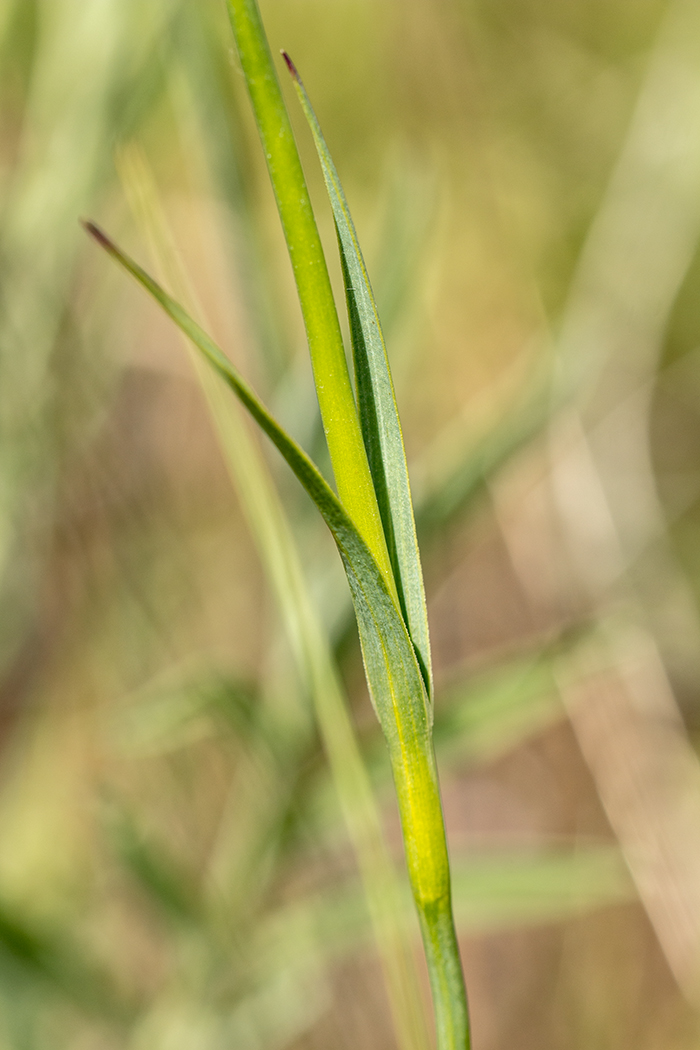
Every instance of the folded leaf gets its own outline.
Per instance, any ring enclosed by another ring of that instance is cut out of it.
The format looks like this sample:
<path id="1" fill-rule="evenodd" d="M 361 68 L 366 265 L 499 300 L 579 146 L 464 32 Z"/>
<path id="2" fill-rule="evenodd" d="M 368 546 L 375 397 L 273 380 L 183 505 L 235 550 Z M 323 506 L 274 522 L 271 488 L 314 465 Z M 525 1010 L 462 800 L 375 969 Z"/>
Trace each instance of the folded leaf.
<path id="1" fill-rule="evenodd" d="M 251 388 L 220 349 L 186 312 L 134 261 L 124 253 L 93 223 L 85 223 L 86 229 L 153 297 L 190 340 L 197 346 L 231 388 L 281 453 L 315 503 L 334 537 L 348 576 L 356 608 L 373 703 L 391 750 L 398 746 L 411 746 L 406 734 L 419 739 L 423 748 L 430 737 L 431 717 L 426 690 L 402 616 L 375 560 L 344 507 L 308 456 L 274 419 Z"/>
<path id="2" fill-rule="evenodd" d="M 119 250 L 97 226 L 87 222 L 86 229 L 150 293 L 181 330 L 199 348 L 280 451 L 316 505 L 330 529 L 344 564 L 354 602 L 370 695 L 388 745 L 401 818 L 409 876 L 420 919 L 435 1005 L 439 1048 L 468 1046 L 467 1009 L 451 906 L 448 856 L 432 739 L 432 708 L 414 646 L 395 598 L 366 543 L 346 511 L 312 461 L 275 420 L 218 347 L 192 319 L 141 267 Z"/>
<path id="3" fill-rule="evenodd" d="M 432 699 L 432 676 L 427 611 L 405 451 L 387 353 L 374 296 L 342 186 L 306 91 L 295 67 L 288 55 L 283 52 L 312 132 L 320 160 L 333 212 L 339 242 L 349 315 L 360 418 L 365 445 L 400 601 L 409 632 L 416 649 L 428 692 Z"/>

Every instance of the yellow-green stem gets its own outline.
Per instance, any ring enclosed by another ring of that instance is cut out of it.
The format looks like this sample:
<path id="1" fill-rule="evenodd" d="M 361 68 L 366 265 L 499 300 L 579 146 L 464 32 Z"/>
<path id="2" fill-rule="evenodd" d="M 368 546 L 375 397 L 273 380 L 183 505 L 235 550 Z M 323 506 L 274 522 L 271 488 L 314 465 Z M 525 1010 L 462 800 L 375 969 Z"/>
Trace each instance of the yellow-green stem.
<path id="1" fill-rule="evenodd" d="M 351 385 L 338 317 L 325 259 L 295 141 L 257 6 L 256 0 L 226 0 L 239 55 L 252 103 L 289 252 L 306 329 L 319 404 L 339 496 L 375 558 L 392 593 L 397 593 Z"/>
<path id="2" fill-rule="evenodd" d="M 452 910 L 450 868 L 436 765 L 431 740 L 424 740 L 420 745 L 416 740 L 398 750 L 391 749 L 392 766 L 400 812 L 406 857 L 411 885 L 420 923 L 433 999 L 438 1050 L 468 1050 L 471 1044 L 466 992 Z"/>
<path id="3" fill-rule="evenodd" d="M 266 158 L 289 251 L 307 331 L 318 397 L 340 498 L 377 564 L 366 565 L 359 577 L 349 574 L 361 631 L 367 676 L 389 745 L 400 810 L 409 874 L 421 925 L 435 1008 L 438 1050 L 467 1050 L 470 1044 L 466 997 L 451 907 L 449 862 L 428 711 L 430 705 L 412 648 L 405 652 L 406 635 L 360 426 L 327 269 L 293 135 L 255 0 L 227 0 L 231 21 Z M 373 576 L 377 567 L 388 587 L 390 608 L 382 609 L 381 589 L 373 589 L 374 599 L 367 602 L 360 576 Z M 383 630 L 399 616 L 400 632 L 390 641 L 392 630 Z"/>

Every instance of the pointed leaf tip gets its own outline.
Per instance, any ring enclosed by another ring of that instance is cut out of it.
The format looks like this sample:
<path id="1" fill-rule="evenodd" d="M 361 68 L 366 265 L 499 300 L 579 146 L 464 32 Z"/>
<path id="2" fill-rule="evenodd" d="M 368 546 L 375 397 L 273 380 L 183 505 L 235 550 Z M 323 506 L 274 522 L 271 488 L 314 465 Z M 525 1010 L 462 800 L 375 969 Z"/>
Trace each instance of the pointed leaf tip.
<path id="1" fill-rule="evenodd" d="M 81 219 L 80 222 L 83 227 L 102 247 L 111 252 L 115 251 L 115 246 L 109 238 L 96 224 L 89 220 L 85 220 Z"/>
<path id="2" fill-rule="evenodd" d="M 426 601 L 413 513 L 405 451 L 387 353 L 375 301 L 353 223 L 339 177 L 302 81 L 296 75 L 295 85 L 317 148 L 333 212 L 339 242 L 348 309 L 362 432 L 402 611 L 422 669 L 428 695 L 432 698 L 432 674 Z"/>
<path id="3" fill-rule="evenodd" d="M 300 81 L 300 77 L 295 65 L 292 60 L 288 53 L 282 48 L 281 54 L 287 66 L 289 71 L 292 76 L 296 81 Z"/>

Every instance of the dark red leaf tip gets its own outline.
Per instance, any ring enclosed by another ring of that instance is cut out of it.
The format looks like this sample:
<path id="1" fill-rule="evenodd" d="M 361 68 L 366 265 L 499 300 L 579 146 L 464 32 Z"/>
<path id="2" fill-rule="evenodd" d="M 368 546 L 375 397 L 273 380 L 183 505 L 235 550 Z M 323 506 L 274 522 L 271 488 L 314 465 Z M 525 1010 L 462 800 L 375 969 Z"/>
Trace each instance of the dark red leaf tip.
<path id="1" fill-rule="evenodd" d="M 300 79 L 299 74 L 291 58 L 287 52 L 283 48 L 281 51 L 282 57 L 283 57 L 291 75 L 298 81 Z"/>
<path id="2" fill-rule="evenodd" d="M 107 250 L 112 250 L 114 246 L 107 236 L 96 224 L 89 220 L 80 220 L 83 227 L 101 246 Z"/>

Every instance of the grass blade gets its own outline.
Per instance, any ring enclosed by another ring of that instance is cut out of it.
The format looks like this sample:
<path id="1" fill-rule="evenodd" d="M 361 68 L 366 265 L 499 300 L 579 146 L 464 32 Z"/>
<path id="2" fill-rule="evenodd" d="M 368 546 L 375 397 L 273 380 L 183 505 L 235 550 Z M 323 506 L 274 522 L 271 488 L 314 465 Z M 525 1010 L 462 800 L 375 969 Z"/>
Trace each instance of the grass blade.
<path id="1" fill-rule="evenodd" d="M 209 360 L 281 452 L 317 506 L 337 543 L 355 599 L 370 691 L 387 742 L 400 796 L 411 884 L 419 883 L 422 900 L 439 899 L 441 911 L 450 916 L 447 858 L 437 778 L 431 746 L 431 718 L 421 672 L 394 595 L 389 593 L 379 568 L 345 509 L 309 458 L 279 426 L 226 357 L 192 318 L 139 266 L 111 243 L 108 237 L 95 226 L 86 223 L 86 229 L 151 294 L 184 333 Z M 323 692 L 327 691 L 329 678 L 325 675 Z M 316 678 L 319 674 L 318 661 L 314 662 Z M 303 651 L 308 640 L 299 639 Z M 388 670 L 388 653 L 394 666 Z M 431 867 L 425 858 L 437 860 Z"/>
<path id="2" fill-rule="evenodd" d="M 360 604 L 366 638 L 382 638 L 378 652 L 392 653 L 392 662 L 402 667 L 405 683 L 412 677 L 412 668 L 418 669 L 415 654 L 401 614 L 370 549 L 343 505 L 308 456 L 275 420 L 251 388 L 220 349 L 179 304 L 133 260 L 119 249 L 94 223 L 86 222 L 85 228 L 103 248 L 146 289 L 181 330 L 198 348 L 233 391 L 278 449 L 316 505 L 334 537 L 349 578 L 353 595 Z M 387 690 L 372 690 L 376 712 L 390 745 L 398 743 L 396 725 L 398 712 L 408 713 L 405 707 L 383 702 Z M 410 721 L 416 733 L 424 733 L 430 730 L 431 720 L 425 687 L 420 676 L 421 687 L 410 696 Z M 389 694 L 395 698 L 393 688 Z"/>
<path id="3" fill-rule="evenodd" d="M 352 389 L 335 305 L 325 259 L 293 135 L 255 0 L 228 0 L 228 10 L 266 159 L 291 260 L 308 339 L 319 405 L 340 500 L 373 554 L 391 591 L 395 585 Z"/>
<path id="4" fill-rule="evenodd" d="M 283 56 L 291 73 L 318 152 L 333 212 L 340 250 L 350 323 L 360 418 L 364 440 L 401 605 L 409 632 L 416 649 L 429 694 L 432 699 L 432 673 L 426 602 L 413 512 L 405 450 L 385 343 L 375 300 L 353 222 L 339 177 L 302 81 L 290 57 L 283 51 Z"/>
<path id="5" fill-rule="evenodd" d="M 85 228 L 155 299 L 176 324 L 201 351 L 277 447 L 319 509 L 334 538 L 345 567 L 355 607 L 370 694 L 389 749 L 402 824 L 407 865 L 421 925 L 433 993 L 439 1050 L 462 1050 L 469 1045 L 467 1005 L 452 914 L 448 855 L 432 739 L 432 713 L 422 673 L 399 607 L 363 537 L 315 465 L 279 425 L 223 353 L 183 309 L 142 268 L 122 252 L 91 222 Z"/>
<path id="6" fill-rule="evenodd" d="M 272 589 L 275 593 L 301 678 L 313 705 L 337 797 L 356 856 L 384 974 L 399 1050 L 423 1050 L 428 1041 L 419 987 L 411 952 L 399 914 L 401 887 L 382 833 L 381 818 L 353 728 L 348 705 L 323 626 L 313 606 L 295 540 L 265 462 L 226 393 L 204 359 L 189 346 L 218 433 L 222 449 Z M 141 154 L 133 148 L 121 166 L 126 190 L 153 245 L 154 256 L 171 287 L 196 317 L 205 319 L 187 274 L 179 259 L 158 196 L 153 176 Z M 189 154 L 202 155 L 196 126 L 188 125 Z M 254 865 L 255 880 L 259 883 L 259 864 Z M 289 729 L 275 726 L 287 736 Z"/>

